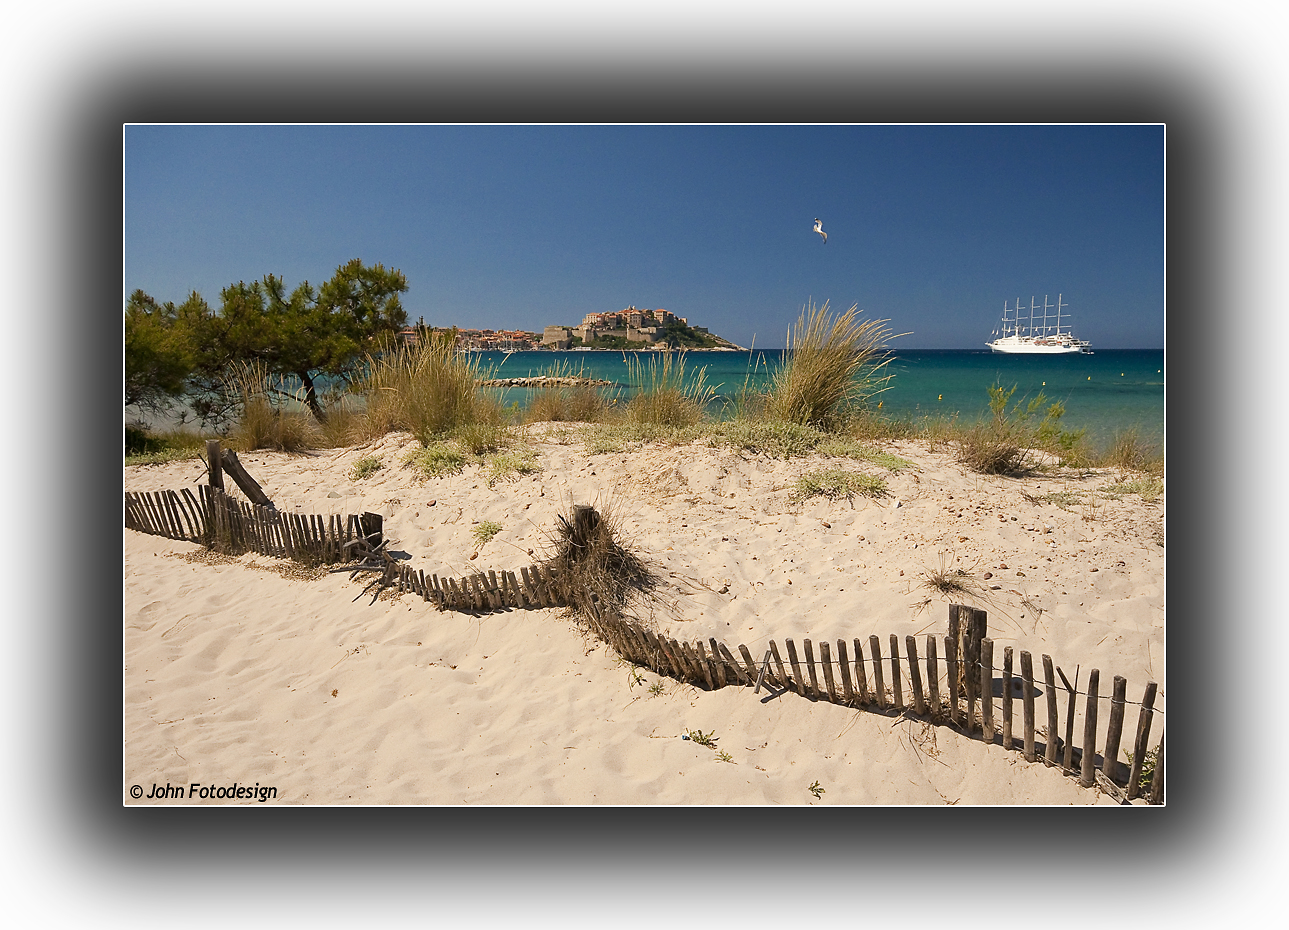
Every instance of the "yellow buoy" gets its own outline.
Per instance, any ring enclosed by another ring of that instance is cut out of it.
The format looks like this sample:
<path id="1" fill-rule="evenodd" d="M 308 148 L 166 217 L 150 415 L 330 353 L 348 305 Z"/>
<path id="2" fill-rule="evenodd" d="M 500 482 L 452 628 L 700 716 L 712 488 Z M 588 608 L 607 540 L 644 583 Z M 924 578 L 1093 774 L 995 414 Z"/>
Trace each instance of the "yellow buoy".
<path id="1" fill-rule="evenodd" d="M 938 400 L 942 400 L 943 396 L 941 393 L 938 397 Z"/>
<path id="2" fill-rule="evenodd" d="M 1090 376 L 1088 376 L 1087 380 L 1091 380 Z"/>

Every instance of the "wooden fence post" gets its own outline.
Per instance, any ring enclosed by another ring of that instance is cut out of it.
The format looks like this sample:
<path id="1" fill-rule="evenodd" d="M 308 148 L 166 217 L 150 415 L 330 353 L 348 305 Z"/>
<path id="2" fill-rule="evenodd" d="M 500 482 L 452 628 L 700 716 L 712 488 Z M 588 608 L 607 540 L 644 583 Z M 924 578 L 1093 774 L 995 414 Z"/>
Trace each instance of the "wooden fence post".
<path id="1" fill-rule="evenodd" d="M 829 699 L 832 703 L 838 703 L 832 667 L 829 642 L 823 641 L 820 645 L 822 670 Z"/>
<path id="2" fill-rule="evenodd" d="M 874 672 L 874 690 L 877 706 L 884 710 L 887 706 L 885 689 L 881 664 L 880 642 L 876 635 L 870 635 L 869 643 Z"/>
<path id="3" fill-rule="evenodd" d="M 979 671 L 981 702 L 982 739 L 988 743 L 992 743 L 994 735 L 992 680 L 993 670 L 992 664 L 993 652 L 993 641 L 989 638 L 982 638 L 981 643 L 980 673 Z"/>
<path id="4" fill-rule="evenodd" d="M 927 671 L 930 709 L 933 716 L 941 713 L 938 685 L 938 661 L 935 635 L 927 634 Z"/>
<path id="5" fill-rule="evenodd" d="M 906 656 L 908 664 L 914 701 L 914 710 L 919 715 L 925 715 L 926 709 L 923 693 L 915 639 L 913 635 L 906 635 Z"/>
<path id="6" fill-rule="evenodd" d="M 1091 787 L 1095 782 L 1095 747 L 1098 710 L 1097 704 L 1099 677 L 1099 669 L 1093 668 L 1090 672 L 1085 713 L 1082 761 L 1080 783 L 1082 787 Z"/>
<path id="7" fill-rule="evenodd" d="M 812 644 L 810 639 L 803 639 L 803 645 L 810 683 L 809 696 L 812 700 L 818 699 L 820 696 Z"/>
<path id="8" fill-rule="evenodd" d="M 860 639 L 856 636 L 853 640 L 855 652 L 854 664 L 857 690 L 860 702 L 866 706 L 869 702 L 867 683 L 867 676 L 865 671 L 863 653 Z"/>
<path id="9" fill-rule="evenodd" d="M 1126 697 L 1126 678 L 1116 675 L 1113 680 L 1113 688 L 1102 768 L 1103 775 L 1117 784 L 1118 759 Z"/>
<path id="10" fill-rule="evenodd" d="M 219 440 L 208 440 L 206 443 L 207 461 L 209 473 L 209 486 L 223 490 L 222 467 L 220 444 Z"/>
<path id="11" fill-rule="evenodd" d="M 1023 703 L 1024 755 L 1027 762 L 1035 762 L 1035 718 L 1032 658 L 1028 651 L 1022 650 L 1020 654 L 1023 695 Z"/>
<path id="12" fill-rule="evenodd" d="M 785 638 L 785 645 L 788 652 L 790 664 L 793 672 L 794 684 L 794 690 L 799 694 L 806 695 L 803 677 L 798 658 L 794 642 L 791 638 Z"/>
<path id="13" fill-rule="evenodd" d="M 1004 749 L 1009 750 L 1013 748 L 1012 722 L 1013 716 L 1012 686 L 1013 652 L 1012 646 L 1005 646 L 1004 653 L 1002 688 L 1002 744 Z"/>
<path id="14" fill-rule="evenodd" d="M 959 718 L 958 696 L 959 672 L 957 657 L 958 653 L 958 640 L 951 634 L 945 637 L 945 644 L 947 675 L 947 684 L 949 695 L 949 711 L 951 722 L 956 726 L 960 725 Z"/>
<path id="15" fill-rule="evenodd" d="M 1051 657 L 1045 654 L 1042 656 L 1047 700 L 1047 735 L 1044 760 L 1046 764 L 1051 765 L 1056 764 L 1059 737 L 1057 732 L 1058 728 L 1058 722 L 1057 699 L 1055 691 L 1055 680 Z"/>
<path id="16" fill-rule="evenodd" d="M 1149 681 L 1146 685 L 1140 710 L 1132 762 L 1127 789 L 1127 797 L 1131 800 L 1140 794 L 1139 783 L 1147 749 L 1153 711 L 1153 706 L 1157 689 L 1157 682 Z"/>
<path id="17" fill-rule="evenodd" d="M 1164 736 L 1162 734 L 1158 748 L 1156 764 L 1150 788 L 1149 804 L 1162 804 L 1164 795 Z"/>
<path id="18" fill-rule="evenodd" d="M 896 634 L 890 634 L 892 684 L 893 706 L 895 710 L 899 711 L 904 709 L 900 663 L 898 649 L 898 639 Z"/>

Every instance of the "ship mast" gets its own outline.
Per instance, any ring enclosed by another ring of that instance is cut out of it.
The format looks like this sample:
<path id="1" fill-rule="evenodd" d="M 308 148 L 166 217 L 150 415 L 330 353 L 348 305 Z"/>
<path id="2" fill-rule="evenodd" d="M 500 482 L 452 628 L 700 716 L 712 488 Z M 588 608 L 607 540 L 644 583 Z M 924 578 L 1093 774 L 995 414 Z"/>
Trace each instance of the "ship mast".
<path id="1" fill-rule="evenodd" d="M 1056 305 L 1057 317 L 1057 335 L 1060 336 L 1060 327 L 1061 299 L 1062 295 L 1058 294 L 1058 304 Z"/>

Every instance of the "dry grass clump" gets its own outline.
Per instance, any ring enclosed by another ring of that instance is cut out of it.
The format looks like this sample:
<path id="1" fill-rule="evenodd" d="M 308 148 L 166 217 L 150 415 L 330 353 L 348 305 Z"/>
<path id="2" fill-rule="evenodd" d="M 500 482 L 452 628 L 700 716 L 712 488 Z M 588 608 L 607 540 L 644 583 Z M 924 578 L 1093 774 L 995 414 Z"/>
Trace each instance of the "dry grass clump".
<path id="1" fill-rule="evenodd" d="M 651 594 L 659 584 L 658 576 L 647 561 L 622 543 L 618 523 L 609 507 L 599 511 L 589 505 L 575 505 L 567 517 L 561 515 L 549 541 L 552 553 L 544 565 L 555 572 L 556 593 L 583 622 L 598 633 L 598 615 L 603 612 L 619 615 L 634 603 Z"/>
<path id="2" fill-rule="evenodd" d="M 232 445 L 243 450 L 270 449 L 287 452 L 297 452 L 320 447 L 324 441 L 314 419 L 305 409 L 287 410 L 273 403 L 272 398 L 279 397 L 284 393 L 261 362 L 252 362 L 238 365 L 228 378 L 229 387 L 234 396 L 240 397 L 240 416 L 230 431 L 229 438 Z"/>
<path id="3" fill-rule="evenodd" d="M 424 447 L 444 438 L 477 428 L 495 430 L 505 426 L 505 414 L 497 391 L 480 387 L 478 382 L 483 379 L 478 360 L 456 352 L 455 339 L 451 333 L 435 333 L 415 347 L 394 349 L 382 355 L 368 358 L 367 372 L 358 389 L 366 395 L 366 409 L 362 431 L 364 439 L 372 439 L 396 430 L 409 430 Z"/>
<path id="4" fill-rule="evenodd" d="M 954 558 L 949 553 L 941 552 L 939 556 L 938 567 L 934 569 L 927 569 L 922 572 L 921 585 L 944 596 L 952 597 L 980 599 L 984 593 L 983 588 L 970 572 L 953 567 Z"/>
<path id="5" fill-rule="evenodd" d="M 883 320 L 860 320 L 857 306 L 834 318 L 826 301 L 821 308 L 811 304 L 803 309 L 798 321 L 788 336 L 784 362 L 773 372 L 764 411 L 768 417 L 828 430 L 838 429 L 870 398 L 885 388 L 888 377 L 882 373 L 890 359 L 885 343 L 893 336 Z"/>
<path id="6" fill-rule="evenodd" d="M 551 385 L 536 389 L 525 410 L 524 422 L 580 422 L 595 423 L 602 422 L 608 415 L 611 399 L 601 387 L 587 383 L 572 385 Z M 546 368 L 541 374 L 552 379 L 556 378 L 590 380 L 594 376 L 587 374 L 583 366 L 574 371 L 570 363 L 562 361 Z"/>
<path id="7" fill-rule="evenodd" d="M 697 425 L 703 418 L 715 390 L 705 384 L 706 369 L 702 368 L 687 382 L 685 375 L 685 352 L 678 353 L 662 352 L 652 354 L 646 366 L 636 357 L 628 360 L 629 377 L 639 388 L 639 393 L 626 404 L 625 419 L 638 426 L 657 426 L 669 428 L 683 428 Z"/>
<path id="8" fill-rule="evenodd" d="M 1144 442 L 1135 427 L 1115 434 L 1109 446 L 1101 457 L 1099 464 L 1125 471 L 1135 471 L 1151 474 L 1161 474 L 1163 469 L 1163 459 L 1158 449 Z"/>

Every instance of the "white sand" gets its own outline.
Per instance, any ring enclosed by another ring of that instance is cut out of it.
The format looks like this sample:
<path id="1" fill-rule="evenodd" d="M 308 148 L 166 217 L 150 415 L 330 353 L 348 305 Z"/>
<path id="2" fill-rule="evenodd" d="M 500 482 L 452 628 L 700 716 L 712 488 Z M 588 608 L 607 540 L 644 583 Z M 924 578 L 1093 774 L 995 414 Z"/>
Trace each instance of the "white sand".
<path id="1" fill-rule="evenodd" d="M 630 668 L 556 612 L 515 610 L 478 617 L 442 611 L 410 595 L 376 601 L 342 573 L 309 580 L 285 577 L 262 555 L 212 562 L 201 547 L 123 530 L 125 605 L 124 803 L 131 785 L 269 785 L 277 788 L 276 804 L 1111 804 L 1111 800 L 1058 771 L 943 727 L 738 687 L 707 693 L 646 671 L 635 685 Z M 657 564 L 668 585 L 648 616 L 659 630 L 682 640 L 713 637 L 761 657 L 769 640 L 829 640 L 897 636 L 946 633 L 948 599 L 923 584 L 928 571 L 962 568 L 980 585 L 999 667 L 1004 645 L 1031 651 L 1039 677 L 1044 652 L 1084 687 L 1089 668 L 1099 668 L 1102 695 L 1121 674 L 1136 702 L 1147 679 L 1160 682 L 1157 708 L 1166 712 L 1164 502 L 1095 495 L 1115 474 L 1007 479 L 971 475 L 946 455 L 905 443 L 885 446 L 917 465 L 894 475 L 875 465 L 816 457 L 784 461 L 691 445 L 590 456 L 555 427 L 533 433 L 543 472 L 490 487 L 478 468 L 422 483 L 400 462 L 417 444 L 402 433 L 367 447 L 299 456 L 251 452 L 240 459 L 281 509 L 309 513 L 381 512 L 392 549 L 410 554 L 412 566 L 441 576 L 526 565 L 542 555 L 547 533 L 572 501 L 611 505 L 628 541 Z M 891 495 L 881 500 L 791 502 L 796 477 L 822 467 L 843 467 L 886 476 Z M 126 491 L 191 488 L 203 468 L 196 462 L 126 468 Z M 473 560 L 472 524 L 484 519 L 504 526 Z M 347 477 L 356 459 L 380 455 L 386 467 L 362 482 Z M 1069 509 L 1025 499 L 1063 491 L 1082 495 Z M 715 733 L 716 751 L 679 738 L 687 729 Z M 1129 705 L 1122 746 L 1131 749 L 1138 709 Z M 1102 702 L 1098 748 L 1104 739 L 1107 702 Z M 1042 697 L 1036 702 L 1040 732 L 1047 717 Z M 1082 698 L 1074 743 L 1082 745 Z"/>

